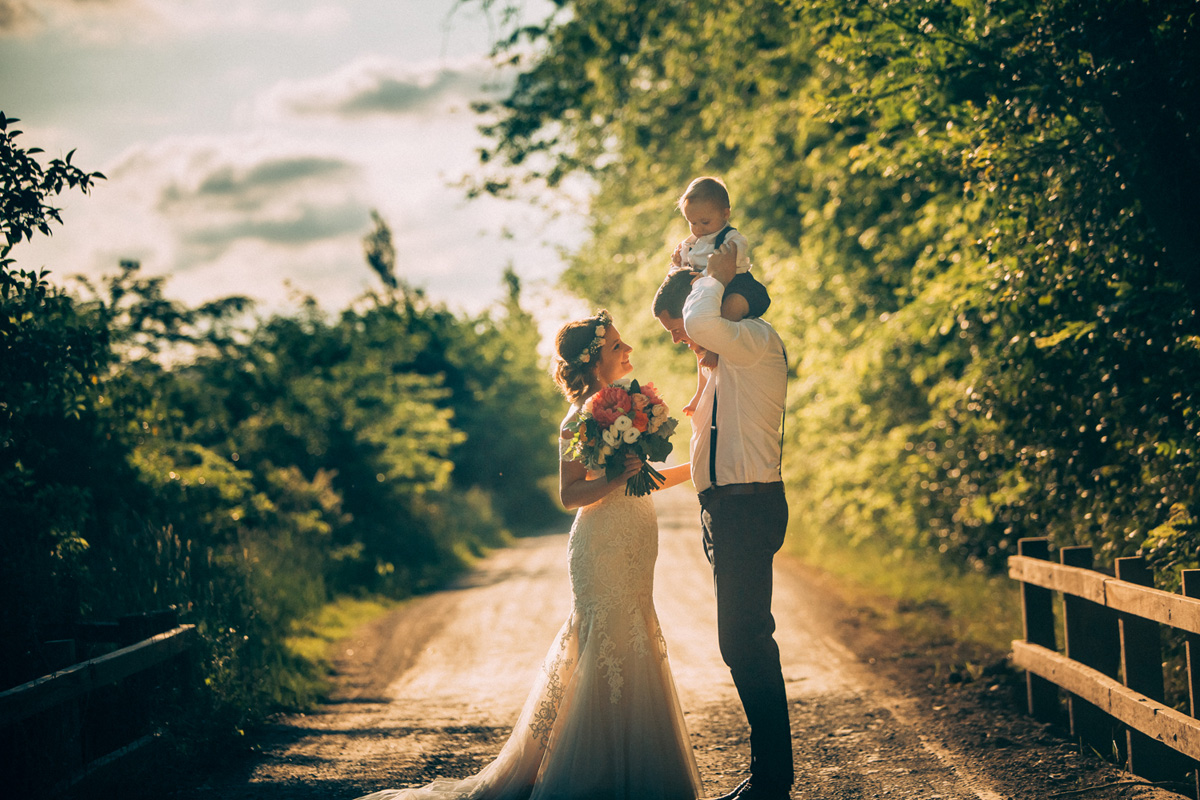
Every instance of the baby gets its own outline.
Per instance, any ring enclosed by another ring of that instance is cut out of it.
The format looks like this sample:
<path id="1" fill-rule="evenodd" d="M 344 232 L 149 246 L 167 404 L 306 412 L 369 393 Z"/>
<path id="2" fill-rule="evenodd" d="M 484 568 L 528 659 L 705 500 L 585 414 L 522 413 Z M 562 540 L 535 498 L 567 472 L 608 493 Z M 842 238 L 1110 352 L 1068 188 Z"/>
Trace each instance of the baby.
<path id="1" fill-rule="evenodd" d="M 717 177 L 701 177 L 692 181 L 678 201 L 678 207 L 689 225 L 691 234 L 676 247 L 672 257 L 673 267 L 686 267 L 707 275 L 708 259 L 725 243 L 731 243 L 736 249 L 736 274 L 725 290 L 721 310 L 722 318 L 737 322 L 747 317 L 758 317 L 765 313 L 771 302 L 765 287 L 751 275 L 750 247 L 745 237 L 728 224 L 731 212 L 730 200 L 725 184 Z M 716 353 L 705 351 L 699 358 L 697 392 L 682 412 L 690 416 L 694 412 L 707 380 L 706 370 L 714 369 L 719 360 Z"/>

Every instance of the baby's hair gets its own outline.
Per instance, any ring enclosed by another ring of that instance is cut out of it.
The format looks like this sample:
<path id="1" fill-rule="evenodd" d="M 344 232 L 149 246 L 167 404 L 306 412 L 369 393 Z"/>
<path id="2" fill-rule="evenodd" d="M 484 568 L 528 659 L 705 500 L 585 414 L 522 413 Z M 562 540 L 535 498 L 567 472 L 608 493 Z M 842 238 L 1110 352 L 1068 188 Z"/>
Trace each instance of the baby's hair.
<path id="1" fill-rule="evenodd" d="M 714 177 L 699 177 L 692 181 L 677 202 L 678 208 L 682 211 L 683 204 L 687 201 L 696 202 L 711 202 L 721 209 L 730 208 L 730 200 L 726 186 L 721 179 Z"/>

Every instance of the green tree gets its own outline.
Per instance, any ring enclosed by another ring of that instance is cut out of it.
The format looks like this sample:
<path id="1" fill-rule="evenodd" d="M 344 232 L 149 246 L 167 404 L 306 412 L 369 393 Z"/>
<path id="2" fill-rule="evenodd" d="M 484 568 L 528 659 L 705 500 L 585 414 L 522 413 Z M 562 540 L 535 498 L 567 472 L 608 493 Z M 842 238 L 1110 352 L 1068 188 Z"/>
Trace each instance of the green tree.
<path id="1" fill-rule="evenodd" d="M 662 344 L 643 310 L 683 229 L 670 205 L 691 176 L 720 173 L 732 187 L 735 222 L 757 245 L 755 260 L 775 299 L 768 317 L 784 335 L 794 359 L 789 418 L 788 473 L 798 511 L 792 527 L 807 539 L 875 539 L 945 556 L 954 563 L 998 570 L 1019 536 L 1051 534 L 1063 542 L 1096 544 L 1103 560 L 1141 550 L 1162 564 L 1196 563 L 1196 396 L 1189 378 L 1197 369 L 1195 178 L 1200 167 L 1195 7 L 1191 2 L 1035 0 L 895 3 L 890 0 L 634 4 L 617 0 L 564 1 L 545 23 L 512 30 L 496 52 L 522 69 L 510 95 L 492 108 L 482 188 L 503 191 L 513 179 L 556 184 L 575 171 L 595 180 L 592 240 L 565 276 L 568 287 L 617 312 L 640 342 Z"/>
<path id="2" fill-rule="evenodd" d="M 189 308 L 165 295 L 164 279 L 144 276 L 136 262 L 123 262 L 113 275 L 70 291 L 37 274 L 17 271 L 5 248 L 0 293 L 0 500 L 4 554 L 0 562 L 0 642 L 6 654 L 0 679 L 6 687 L 46 672 L 41 642 L 70 634 L 71 623 L 174 605 L 199 629 L 203 645 L 195 655 L 203 683 L 172 724 L 202 740 L 244 728 L 278 706 L 295 707 L 312 699 L 317 677 L 286 645 L 299 623 L 336 594 L 374 592 L 402 596 L 439 584 L 486 548 L 507 542 L 507 524 L 532 524 L 548 504 L 544 481 L 553 474 L 554 420 L 548 418 L 548 381 L 538 365 L 532 320 L 519 306 L 519 281 L 508 277 L 509 298 L 495 315 L 455 316 L 397 278 L 387 225 L 377 216 L 364 253 L 385 287 L 332 316 L 310 299 L 295 312 L 258 319 L 246 298 L 230 297 Z M 0 117 L 5 136 L 5 233 L 15 243 L 59 220 L 47 200 L 65 187 L 87 188 L 98 173 L 84 174 L 63 160 L 42 171 Z"/>
<path id="3" fill-rule="evenodd" d="M 73 608 L 80 598 L 75 581 L 85 569 L 82 556 L 87 547 L 86 526 L 95 497 L 95 476 L 121 463 L 122 449 L 105 439 L 98 423 L 98 384 L 112 358 L 105 332 L 94 329 L 67 294 L 50 284 L 45 273 L 18 269 L 10 255 L 12 247 L 38 232 L 48 236 L 61 219 L 51 200 L 68 188 L 87 192 L 101 173 L 87 173 L 71 164 L 71 153 L 44 166 L 34 157 L 42 150 L 17 144 L 21 132 L 9 126 L 19 121 L 0 113 L 0 229 L 5 239 L 0 251 L 0 519 L 4 520 L 4 558 L 0 558 L 0 584 L 7 594 L 0 606 L 0 643 L 7 655 L 0 669 L 0 680 L 7 686 L 35 673 L 43 662 L 36 644 L 50 619 Z M 32 596 L 45 598 L 40 606 L 12 600 Z"/>

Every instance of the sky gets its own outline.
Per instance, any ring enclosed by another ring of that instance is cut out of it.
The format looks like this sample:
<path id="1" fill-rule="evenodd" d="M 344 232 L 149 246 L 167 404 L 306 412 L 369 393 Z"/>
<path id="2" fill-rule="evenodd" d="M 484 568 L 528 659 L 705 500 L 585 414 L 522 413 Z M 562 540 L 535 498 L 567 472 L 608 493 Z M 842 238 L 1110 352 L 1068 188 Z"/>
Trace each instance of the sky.
<path id="1" fill-rule="evenodd" d="M 107 175 L 87 196 L 71 191 L 56 198 L 65 224 L 13 249 L 19 268 L 48 268 L 55 280 L 112 273 L 121 259 L 139 260 L 146 275 L 168 275 L 167 296 L 192 304 L 233 294 L 253 296 L 263 311 L 294 309 L 297 294 L 310 294 L 330 311 L 338 311 L 377 282 L 362 256 L 362 237 L 371 229 L 370 210 L 377 210 L 393 231 L 399 276 L 458 312 L 478 313 L 503 297 L 502 271 L 510 264 L 524 282 L 526 305 L 546 327 L 583 312 L 585 306 L 552 288 L 564 265 L 562 254 L 585 240 L 585 186 L 528 200 L 467 199 L 460 182 L 478 168 L 477 149 L 485 145 L 471 101 L 501 97 L 514 76 L 499 72 L 485 58 L 502 24 L 473 1 L 446 0 L 0 0 L 0 112 L 20 119 L 18 145 L 44 148 L 43 161 L 76 150 L 72 163 Z M 548 0 L 523 0 L 521 21 L 540 22 L 552 8 Z"/>

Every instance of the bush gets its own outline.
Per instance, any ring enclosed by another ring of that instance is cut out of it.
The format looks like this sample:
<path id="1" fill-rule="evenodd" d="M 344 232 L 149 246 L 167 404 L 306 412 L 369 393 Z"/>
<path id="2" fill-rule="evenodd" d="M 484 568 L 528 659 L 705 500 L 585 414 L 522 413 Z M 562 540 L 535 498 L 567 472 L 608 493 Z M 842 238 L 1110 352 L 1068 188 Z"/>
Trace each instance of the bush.
<path id="1" fill-rule="evenodd" d="M 630 320 L 635 343 L 661 348 L 664 340 L 644 311 L 683 227 L 671 205 L 691 177 L 719 173 L 732 189 L 735 223 L 757 246 L 753 257 L 775 300 L 767 317 L 785 337 L 793 363 L 785 454 L 793 506 L 793 534 L 839 542 L 869 538 L 918 553 L 937 553 L 950 564 L 996 573 L 1021 536 L 1050 535 L 1060 543 L 1094 544 L 1101 564 L 1123 554 L 1144 553 L 1160 568 L 1197 564 L 1197 399 L 1198 337 L 1200 126 L 1193 2 L 1014 0 L 1008 2 L 758 1 L 729 5 L 573 0 L 542 25 L 515 29 L 497 50 L 523 67 L 511 95 L 495 107 L 483 189 L 502 191 L 521 179 L 554 185 L 578 171 L 595 180 L 592 239 L 566 275 L 567 285 Z M 691 372 L 684 357 L 663 366 Z"/>
<path id="2" fill-rule="evenodd" d="M 47 672 L 41 642 L 69 634 L 71 623 L 175 606 L 202 634 L 196 660 L 203 683 L 171 722 L 199 743 L 243 729 L 274 709 L 309 703 L 319 683 L 318 667 L 288 645 L 302 623 L 336 596 L 375 594 L 400 597 L 438 585 L 490 547 L 507 542 L 510 526 L 537 525 L 551 506 L 541 483 L 555 468 L 552 390 L 536 359 L 532 322 L 519 305 L 519 282 L 508 276 L 509 297 L 500 312 L 460 318 L 428 302 L 420 291 L 389 277 L 386 226 L 377 216 L 366 257 L 386 286 L 331 318 L 309 300 L 293 314 L 254 320 L 247 300 L 235 296 L 191 309 L 164 296 L 162 278 L 145 278 L 131 261 L 96 287 L 85 283 L 74 293 L 15 267 L 5 247 L 0 278 L 0 515 L 7 525 L 0 568 L 0 645 L 6 654 L 0 679 L 8 687 Z M 59 219 L 46 200 L 65 186 L 87 189 L 94 177 L 56 160 L 46 171 L 5 132 L 4 231 L 11 244 Z"/>

